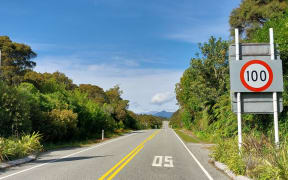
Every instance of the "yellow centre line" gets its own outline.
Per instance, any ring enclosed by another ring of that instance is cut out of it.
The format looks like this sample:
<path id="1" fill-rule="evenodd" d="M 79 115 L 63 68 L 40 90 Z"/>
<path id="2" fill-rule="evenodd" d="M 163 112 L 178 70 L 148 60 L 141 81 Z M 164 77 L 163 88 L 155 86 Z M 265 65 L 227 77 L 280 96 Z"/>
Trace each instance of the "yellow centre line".
<path id="1" fill-rule="evenodd" d="M 144 146 L 144 144 L 153 138 L 155 138 L 153 137 L 161 131 L 159 130 L 158 130 L 151 135 L 135 148 L 127 155 L 122 159 L 114 166 L 110 169 L 102 176 L 97 180 L 103 180 L 112 172 L 122 163 L 124 163 L 107 179 L 110 180 L 116 176 L 132 159 L 137 155 Z M 128 158 L 130 159 L 126 160 Z M 125 160 L 127 161 L 125 162 L 124 162 Z"/>
<path id="2" fill-rule="evenodd" d="M 136 155 L 144 146 L 143 144 L 131 157 L 118 168 L 107 180 L 112 180 L 125 166 L 135 157 L 133 156 L 137 156 Z"/>

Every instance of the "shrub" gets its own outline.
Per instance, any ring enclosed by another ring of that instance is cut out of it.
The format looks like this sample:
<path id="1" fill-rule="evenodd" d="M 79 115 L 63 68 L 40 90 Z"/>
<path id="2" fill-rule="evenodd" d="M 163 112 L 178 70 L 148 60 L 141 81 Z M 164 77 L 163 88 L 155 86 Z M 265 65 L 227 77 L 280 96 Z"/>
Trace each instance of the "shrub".
<path id="1" fill-rule="evenodd" d="M 15 88 L 14 87 L 10 87 L 6 85 L 2 82 L 0 82 L 0 115 L 1 119 L 0 124 L 0 136 L 7 137 L 12 135 L 16 135 L 23 133 L 29 133 L 32 129 L 32 124 L 30 118 L 30 105 L 29 105 L 27 97 Z"/>
<path id="2" fill-rule="evenodd" d="M 57 140 L 62 140 L 73 137 L 76 133 L 77 129 L 77 115 L 75 112 L 74 114 L 72 110 L 65 110 L 67 109 L 61 110 L 57 109 L 53 109 L 52 111 L 48 113 L 48 117 L 50 124 L 51 122 L 50 131 L 50 135 L 49 133 L 50 139 Z"/>
<path id="3" fill-rule="evenodd" d="M 0 161 L 8 160 L 25 157 L 26 156 L 35 153 L 39 152 L 42 150 L 42 146 L 40 143 L 41 138 L 40 134 L 36 133 L 34 133 L 30 135 L 24 135 L 19 138 L 15 137 L 11 137 L 6 139 L 4 138 L 0 138 Z"/>
<path id="4" fill-rule="evenodd" d="M 215 146 L 211 155 L 215 160 L 225 163 L 231 170 L 237 174 L 246 175 L 254 179 L 288 179 L 288 149 L 287 140 L 283 140 L 283 142 L 279 148 L 276 148 L 273 142 L 263 135 L 261 136 L 257 136 L 253 134 L 248 135 L 243 135 L 243 144 L 241 154 L 239 154 L 238 149 L 237 138 L 229 139 L 220 142 Z"/>
<path id="5" fill-rule="evenodd" d="M 237 139 L 235 138 L 233 139 L 229 139 L 220 142 L 214 147 L 213 152 L 211 155 L 215 160 L 222 162 L 228 166 L 229 168 L 230 169 L 237 174 L 241 174 L 241 175 L 245 174 L 246 168 L 245 163 L 242 157 L 243 156 L 239 154 L 238 147 Z"/>

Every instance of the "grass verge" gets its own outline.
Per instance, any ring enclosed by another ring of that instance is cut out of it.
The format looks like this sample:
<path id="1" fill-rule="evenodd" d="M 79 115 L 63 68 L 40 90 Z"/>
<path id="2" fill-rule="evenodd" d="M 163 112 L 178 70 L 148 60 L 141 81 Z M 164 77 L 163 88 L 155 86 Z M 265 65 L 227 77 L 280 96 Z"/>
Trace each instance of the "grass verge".
<path id="1" fill-rule="evenodd" d="M 57 149 L 68 148 L 79 147 L 83 147 L 98 143 L 103 142 L 101 139 L 97 138 L 88 138 L 90 139 L 82 140 L 76 140 L 63 142 L 51 143 L 43 143 L 44 151 L 47 151 Z M 117 130 L 116 132 L 112 133 L 105 134 L 105 138 L 104 141 L 109 140 L 109 139 L 118 137 L 126 133 L 128 133 L 132 131 L 130 130 Z"/>
<path id="2" fill-rule="evenodd" d="M 200 143 L 200 141 L 194 137 L 190 135 L 189 135 L 186 133 L 185 133 L 182 131 L 178 129 L 175 129 L 175 131 L 181 138 L 183 140 L 186 142 L 191 143 Z"/>

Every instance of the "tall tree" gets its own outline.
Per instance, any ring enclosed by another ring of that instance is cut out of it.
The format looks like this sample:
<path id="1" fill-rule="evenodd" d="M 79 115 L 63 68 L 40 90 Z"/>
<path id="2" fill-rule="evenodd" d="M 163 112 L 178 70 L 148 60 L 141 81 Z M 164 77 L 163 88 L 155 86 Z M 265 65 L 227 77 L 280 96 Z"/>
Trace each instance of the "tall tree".
<path id="1" fill-rule="evenodd" d="M 84 93 L 87 93 L 89 98 L 95 102 L 100 104 L 103 105 L 105 103 L 109 103 L 109 102 L 108 98 L 103 89 L 95 85 L 87 84 L 80 84 L 79 86 L 79 90 Z"/>
<path id="2" fill-rule="evenodd" d="M 288 0 L 242 0 L 242 1 L 239 7 L 234 9 L 233 10 L 230 15 L 229 24 L 230 22 L 231 32 L 231 36 L 235 35 L 234 34 L 234 30 L 235 28 L 239 28 L 240 32 L 240 34 L 242 34 L 244 38 L 250 39 L 253 32 L 263 26 L 266 21 L 272 18 L 278 17 L 282 15 L 287 11 L 288 4 Z"/>
<path id="3" fill-rule="evenodd" d="M 76 88 L 78 86 L 72 83 L 74 82 L 70 79 L 63 73 L 58 72 L 58 71 L 51 74 L 52 73 L 38 73 L 34 71 L 30 71 L 25 74 L 24 79 L 27 82 L 31 83 L 38 89 L 43 93 L 52 93 L 60 90 L 61 89 L 72 90 Z"/>
<path id="4" fill-rule="evenodd" d="M 0 36 L 0 49 L 2 53 L 1 72 L 1 78 L 5 81 L 10 85 L 19 84 L 23 79 L 24 74 L 29 70 L 36 66 L 36 62 L 30 60 L 38 55 L 36 53 L 32 51 L 31 47 L 27 45 L 14 42 L 11 41 L 9 37 L 5 36 Z"/>
<path id="5" fill-rule="evenodd" d="M 111 115 L 118 121 L 122 121 L 123 123 L 126 119 L 128 115 L 127 110 L 129 105 L 129 101 L 127 100 L 123 100 L 121 97 L 123 91 L 121 91 L 119 86 L 117 85 L 112 88 L 111 88 L 105 92 L 108 98 L 110 103 L 112 106 L 114 110 L 114 113 Z"/>
<path id="6" fill-rule="evenodd" d="M 208 43 L 200 44 L 199 48 L 201 51 L 203 57 L 193 58 L 190 63 L 190 67 L 184 72 L 181 78 L 180 83 L 176 84 L 176 96 L 180 106 L 185 108 L 190 111 L 195 111 L 203 105 L 207 105 L 208 104 L 213 105 L 219 96 L 223 95 L 224 93 L 228 91 L 227 89 L 228 81 L 227 83 L 228 75 L 228 56 L 227 58 L 228 43 L 219 39 L 217 40 L 213 37 L 211 37 Z"/>

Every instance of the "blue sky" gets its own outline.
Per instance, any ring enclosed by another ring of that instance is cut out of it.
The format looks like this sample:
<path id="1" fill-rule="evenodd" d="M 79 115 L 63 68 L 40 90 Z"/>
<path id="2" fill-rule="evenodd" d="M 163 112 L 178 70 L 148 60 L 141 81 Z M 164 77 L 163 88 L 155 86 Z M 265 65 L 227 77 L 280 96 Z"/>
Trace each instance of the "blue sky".
<path id="1" fill-rule="evenodd" d="M 35 59 L 37 66 L 35 70 L 41 72 L 51 72 L 58 71 L 63 72 L 76 83 L 89 83 L 97 85 L 107 90 L 117 84 L 124 91 L 123 98 L 130 100 L 130 109 L 136 112 L 161 111 L 159 110 L 175 111 L 177 108 L 174 89 L 183 72 L 189 65 L 189 60 L 197 51 L 197 43 L 207 41 L 211 35 L 225 39 L 229 39 L 229 26 L 228 21 L 231 10 L 239 5 L 240 0 L 223 0 L 219 1 L 211 0 L 114 0 L 51 0 L 47 1 L 31 0 L 2 0 L 0 10 L 1 24 L 0 35 L 7 35 L 14 41 L 28 44 L 39 56 Z"/>

